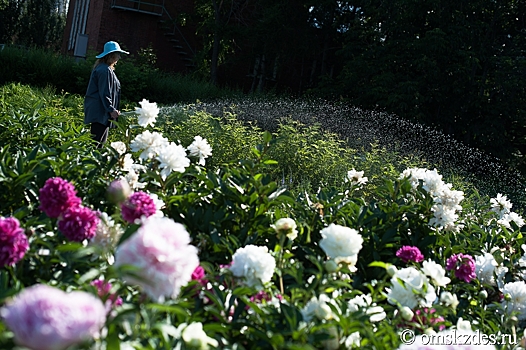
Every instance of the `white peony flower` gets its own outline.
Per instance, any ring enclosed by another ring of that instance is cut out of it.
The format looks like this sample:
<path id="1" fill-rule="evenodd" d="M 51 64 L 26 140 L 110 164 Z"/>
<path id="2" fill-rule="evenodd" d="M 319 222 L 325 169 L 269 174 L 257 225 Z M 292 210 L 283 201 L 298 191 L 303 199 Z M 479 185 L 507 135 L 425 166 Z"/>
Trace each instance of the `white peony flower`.
<path id="1" fill-rule="evenodd" d="M 168 298 L 174 298 L 178 296 L 180 289 L 190 281 L 195 268 L 199 265 L 199 261 L 197 248 L 190 244 L 190 236 L 185 227 L 169 218 L 152 216 L 142 220 L 140 228 L 118 247 L 115 254 L 115 267 L 129 265 L 133 267 L 133 274 L 125 275 L 124 279 L 127 283 L 137 285 L 149 296 L 157 302 L 161 302 Z"/>
<path id="2" fill-rule="evenodd" d="M 357 185 L 359 186 L 364 184 L 368 182 L 368 178 L 363 176 L 364 175 L 364 171 L 356 171 L 355 169 L 351 169 L 353 170 L 348 171 L 346 176 L 345 178 L 345 182 L 349 182 L 353 185 Z"/>
<path id="3" fill-rule="evenodd" d="M 331 300 L 326 294 L 322 294 L 317 298 L 313 296 L 301 311 L 302 317 L 305 322 L 310 322 L 314 317 L 318 320 L 327 320 L 332 319 L 338 317 L 334 313 L 329 304 L 331 304 Z"/>
<path id="4" fill-rule="evenodd" d="M 194 140 L 191 145 L 187 148 L 190 156 L 199 158 L 198 164 L 204 166 L 205 164 L 205 158 L 206 158 L 212 155 L 212 148 L 208 143 L 206 139 L 204 139 L 200 136 L 195 136 Z"/>
<path id="5" fill-rule="evenodd" d="M 358 295 L 352 299 L 348 303 L 348 310 L 347 308 L 348 313 L 359 311 L 359 310 L 370 316 L 370 322 L 378 322 L 384 319 L 386 316 L 385 310 L 380 306 L 378 306 L 374 303 L 372 303 L 372 298 L 370 294 L 365 295 Z"/>
<path id="6" fill-rule="evenodd" d="M 322 238 L 319 243 L 320 247 L 322 248 L 329 258 L 333 259 L 337 263 L 344 263 L 349 264 L 349 267 L 352 271 L 357 261 L 357 256 L 362 247 L 363 239 L 361 235 L 354 229 L 334 224 L 331 224 L 320 231 Z"/>
<path id="7" fill-rule="evenodd" d="M 126 154 L 123 158 L 121 162 L 121 166 L 122 170 L 128 172 L 128 171 L 132 171 L 135 164 L 131 154 Z"/>
<path id="8" fill-rule="evenodd" d="M 429 260 L 423 262 L 422 267 L 422 272 L 431 278 L 435 284 L 435 285 L 443 287 L 447 285 L 451 280 L 450 278 L 445 276 L 446 272 L 442 266 L 435 262 L 429 259 Z"/>
<path id="9" fill-rule="evenodd" d="M 420 168 L 406 168 L 401 174 L 399 179 L 408 178 L 413 188 L 417 188 L 421 178 L 423 180 L 426 169 Z"/>
<path id="10" fill-rule="evenodd" d="M 444 183 L 441 175 L 438 174 L 437 170 L 431 170 L 420 168 L 408 168 L 401 174 L 400 178 L 408 178 L 413 188 L 417 188 L 422 182 L 422 188 L 432 196 L 435 203 L 432 208 L 434 215 L 429 222 L 429 226 L 448 231 L 458 231 L 462 226 L 457 224 L 458 216 L 456 212 L 462 210 L 460 203 L 464 198 L 464 193 L 461 191 L 455 191 L 451 189 L 452 185 Z"/>
<path id="11" fill-rule="evenodd" d="M 447 306 L 451 306 L 454 310 L 458 306 L 459 302 L 457 297 L 456 294 L 452 294 L 452 293 L 447 291 L 443 291 L 440 295 L 440 302 Z"/>
<path id="12" fill-rule="evenodd" d="M 430 170 L 423 168 L 408 168 L 402 172 L 400 178 L 408 178 L 413 188 L 417 188 L 422 182 L 422 187 L 433 197 L 438 196 L 442 190 L 445 184 L 442 180 L 442 176 L 438 174 L 437 169 Z"/>
<path id="13" fill-rule="evenodd" d="M 268 283 L 273 276 L 276 265 L 275 259 L 268 251 L 267 247 L 251 245 L 244 246 L 246 247 L 237 249 L 232 258 L 232 263 L 229 269 L 231 270 L 234 276 L 244 278 L 247 285 L 251 287 L 261 288 L 263 284 Z"/>
<path id="14" fill-rule="evenodd" d="M 432 209 L 434 216 L 429 222 L 429 226 L 439 228 L 443 228 L 450 231 L 455 229 L 455 222 L 457 221 L 458 217 L 455 210 L 457 209 L 441 205 L 433 205 Z"/>
<path id="15" fill-rule="evenodd" d="M 279 234 L 281 233 L 285 233 L 287 237 L 291 240 L 293 240 L 298 237 L 297 236 L 297 227 L 296 223 L 293 219 L 289 218 L 281 218 L 277 220 L 275 224 L 270 226 Z"/>
<path id="16" fill-rule="evenodd" d="M 145 130 L 144 132 L 136 136 L 130 145 L 132 152 L 137 152 L 143 150 L 139 157 L 144 160 L 148 159 L 152 159 L 158 155 L 161 148 L 168 144 L 168 140 L 161 135 L 160 133 L 156 132 L 150 132 L 149 130 Z"/>
<path id="17" fill-rule="evenodd" d="M 205 350 L 211 347 L 215 348 L 219 346 L 218 341 L 213 338 L 209 337 L 204 330 L 202 322 L 194 322 L 190 324 L 183 323 L 177 328 L 177 332 L 181 334 L 181 337 L 188 347 L 194 349 Z"/>
<path id="18" fill-rule="evenodd" d="M 126 153 L 126 146 L 124 142 L 118 141 L 116 142 L 112 142 L 110 143 L 111 147 L 115 149 L 118 153 L 120 155 L 124 155 L 122 154 Z"/>
<path id="19" fill-rule="evenodd" d="M 494 257 L 491 253 L 486 253 L 481 256 L 475 256 L 475 271 L 480 282 L 494 286 L 502 287 L 504 283 L 504 277 L 508 270 L 508 268 L 498 264 Z"/>
<path id="20" fill-rule="evenodd" d="M 427 170 L 422 174 L 424 175 L 421 180 L 423 180 L 423 188 L 430 194 L 434 197 L 439 196 L 443 188 L 444 184 L 442 179 L 442 175 L 439 175 L 436 169 L 432 170 Z"/>
<path id="21" fill-rule="evenodd" d="M 124 178 L 128 183 L 131 188 L 135 190 L 144 188 L 146 185 L 146 183 L 140 182 L 139 176 L 135 171 L 131 170 L 130 170 Z"/>
<path id="22" fill-rule="evenodd" d="M 141 106 L 141 108 L 135 106 L 135 111 L 138 115 L 138 124 L 143 127 L 147 127 L 149 125 L 154 125 L 159 112 L 159 108 L 155 102 L 150 103 L 148 100 L 144 99 L 139 103 Z"/>
<path id="23" fill-rule="evenodd" d="M 501 291 L 504 295 L 504 300 L 501 304 L 502 308 L 509 314 L 513 312 L 518 312 L 517 316 L 520 321 L 526 319 L 526 283 L 523 281 L 517 281 L 505 284 Z"/>
<path id="24" fill-rule="evenodd" d="M 441 205 L 458 211 L 462 210 L 460 203 L 464 198 L 464 192 L 462 191 L 451 190 L 452 184 L 445 184 L 440 192 L 434 199 L 435 203 L 437 203 Z"/>
<path id="25" fill-rule="evenodd" d="M 515 223 L 519 228 L 523 226 L 524 226 L 524 219 L 518 214 L 514 212 L 510 212 L 508 213 L 504 213 L 501 217 L 497 222 L 497 223 L 502 225 L 509 229 L 511 229 L 511 222 L 515 222 Z"/>
<path id="26" fill-rule="evenodd" d="M 90 244 L 98 246 L 102 248 L 104 257 L 112 261 L 113 257 L 111 253 L 116 246 L 120 239 L 124 231 L 120 224 L 116 224 L 114 220 L 105 212 L 102 212 L 98 215 L 100 219 L 97 226 L 96 235 L 90 240 Z"/>
<path id="27" fill-rule="evenodd" d="M 491 210 L 502 215 L 510 212 L 511 209 L 513 205 L 512 204 L 507 198 L 507 196 L 500 193 L 498 193 L 496 197 L 497 198 L 494 198 L 490 199 L 491 206 Z"/>
<path id="28" fill-rule="evenodd" d="M 370 294 L 364 295 L 366 294 L 362 294 L 356 296 L 348 301 L 348 311 L 351 312 L 355 312 L 360 310 L 366 308 L 372 304 L 372 298 Z"/>
<path id="29" fill-rule="evenodd" d="M 184 148 L 180 145 L 170 142 L 169 144 L 165 144 L 162 148 L 159 149 L 157 159 L 160 162 L 161 176 L 164 180 L 172 171 L 184 173 L 186 167 L 190 166 L 190 160 L 186 156 L 186 152 Z"/>
<path id="30" fill-rule="evenodd" d="M 359 332 L 353 332 L 355 333 L 351 333 L 344 341 L 344 344 L 346 349 L 360 348 L 361 342 L 361 337 Z"/>
<path id="31" fill-rule="evenodd" d="M 423 307 L 430 307 L 437 297 L 434 287 L 429 282 L 427 278 L 424 274 L 413 267 L 409 267 L 398 270 L 391 279 L 391 288 L 387 288 L 388 294 L 388 303 L 395 304 L 399 303 L 402 306 L 406 306 L 412 309 L 419 305 Z"/>

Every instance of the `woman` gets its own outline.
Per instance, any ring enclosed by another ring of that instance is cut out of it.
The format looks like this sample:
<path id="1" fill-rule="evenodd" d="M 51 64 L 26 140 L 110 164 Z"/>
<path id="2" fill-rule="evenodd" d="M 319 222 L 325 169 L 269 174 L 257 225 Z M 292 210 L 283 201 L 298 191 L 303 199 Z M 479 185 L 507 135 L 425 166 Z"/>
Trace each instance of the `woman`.
<path id="1" fill-rule="evenodd" d="M 95 57 L 97 58 L 93 68 L 85 97 L 84 104 L 84 108 L 85 116 L 84 120 L 85 124 L 91 124 L 91 131 L 92 137 L 100 148 L 107 141 L 111 120 L 117 120 L 120 113 L 119 108 L 121 86 L 114 71 L 115 65 L 120 58 L 121 53 L 129 54 L 120 48 L 119 44 L 113 41 L 109 41 L 104 46 L 104 51 Z"/>

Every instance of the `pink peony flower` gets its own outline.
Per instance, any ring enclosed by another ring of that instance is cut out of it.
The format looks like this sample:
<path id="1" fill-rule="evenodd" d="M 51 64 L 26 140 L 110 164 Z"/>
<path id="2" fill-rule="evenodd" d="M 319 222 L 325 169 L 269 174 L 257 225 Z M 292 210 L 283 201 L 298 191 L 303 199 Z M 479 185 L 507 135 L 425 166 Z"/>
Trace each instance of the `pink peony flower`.
<path id="1" fill-rule="evenodd" d="M 39 284 L 25 289 L 1 309 L 0 313 L 6 325 L 14 334 L 15 343 L 33 350 L 62 350 L 90 339 L 97 336 L 106 321 L 106 311 L 101 301 L 89 293 L 78 291 L 68 293 L 50 286 Z"/>
<path id="2" fill-rule="evenodd" d="M 418 248 L 414 246 L 403 246 L 396 252 L 396 256 L 399 257 L 402 261 L 406 263 L 411 261 L 416 262 L 420 262 L 424 260 L 424 257 Z"/>
<path id="3" fill-rule="evenodd" d="M 24 233 L 23 229 L 20 228 L 18 219 L 11 217 L 5 218 L 0 216 L 0 267 L 14 265 L 22 259 L 29 248 L 29 245 L 27 237 Z"/>
<path id="4" fill-rule="evenodd" d="M 200 266 L 197 266 L 192 274 L 191 279 L 197 281 L 202 285 L 206 285 L 208 281 L 205 277 L 206 275 L 206 273 L 203 267 L 199 265 Z"/>
<path id="5" fill-rule="evenodd" d="M 94 280 L 89 284 L 97 288 L 97 293 L 100 298 L 104 301 L 107 311 L 110 311 L 112 307 L 121 306 L 123 302 L 122 298 L 115 293 L 111 293 L 112 283 L 100 279 Z"/>
<path id="6" fill-rule="evenodd" d="M 143 216 L 148 217 L 156 213 L 157 207 L 156 209 L 155 203 L 151 196 L 146 193 L 142 191 L 138 191 L 129 196 L 127 200 L 122 203 L 121 206 L 122 215 L 124 220 L 130 223 L 134 223 L 136 219 L 139 219 Z"/>
<path id="7" fill-rule="evenodd" d="M 446 270 L 454 270 L 455 276 L 460 279 L 468 283 L 472 280 L 476 278 L 475 266 L 475 262 L 472 256 L 465 254 L 459 253 L 454 255 L 447 259 L 446 264 Z"/>
<path id="8" fill-rule="evenodd" d="M 124 265 L 134 266 L 133 275 L 126 275 L 124 279 L 128 283 L 138 285 L 148 296 L 157 301 L 163 301 L 166 297 L 173 298 L 177 297 L 182 286 L 186 285 L 191 279 L 193 273 L 199 264 L 199 260 L 196 247 L 190 245 L 190 236 L 184 226 L 166 217 L 149 217 L 143 221 L 141 227 L 117 248 L 115 256 L 115 266 L 120 267 Z"/>
<path id="9" fill-rule="evenodd" d="M 98 224 L 100 219 L 96 212 L 86 207 L 79 206 L 70 208 L 64 212 L 58 223 L 58 229 L 68 240 L 72 241 L 81 242 L 86 239 L 92 239 L 96 234 Z"/>
<path id="10" fill-rule="evenodd" d="M 49 218 L 57 218 L 69 208 L 79 206 L 81 203 L 81 199 L 76 196 L 76 191 L 73 185 L 67 181 L 59 177 L 49 178 L 39 192 L 40 205 L 39 209 L 43 211 Z"/>

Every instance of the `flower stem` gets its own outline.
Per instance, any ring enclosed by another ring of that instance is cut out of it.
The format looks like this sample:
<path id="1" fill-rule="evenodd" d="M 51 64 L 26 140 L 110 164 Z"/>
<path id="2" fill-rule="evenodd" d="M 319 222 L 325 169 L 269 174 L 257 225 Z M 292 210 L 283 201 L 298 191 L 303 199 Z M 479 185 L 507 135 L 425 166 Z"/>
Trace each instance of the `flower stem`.
<path id="1" fill-rule="evenodd" d="M 285 234 L 281 233 L 279 245 L 278 262 L 279 277 L 280 289 L 281 294 L 284 295 L 283 276 L 283 263 L 284 243 L 286 238 Z"/>

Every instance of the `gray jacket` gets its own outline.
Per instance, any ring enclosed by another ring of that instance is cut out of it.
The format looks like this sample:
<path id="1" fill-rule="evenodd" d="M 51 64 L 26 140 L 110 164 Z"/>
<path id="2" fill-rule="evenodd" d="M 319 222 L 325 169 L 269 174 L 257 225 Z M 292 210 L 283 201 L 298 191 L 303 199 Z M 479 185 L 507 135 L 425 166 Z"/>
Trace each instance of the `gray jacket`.
<path id="1" fill-rule="evenodd" d="M 119 109 L 120 97 L 120 83 L 112 68 L 111 69 L 107 64 L 101 63 L 92 71 L 90 79 L 84 101 L 84 109 L 85 115 L 84 122 L 87 124 L 95 122 L 106 125 L 109 125 L 110 113 Z"/>

